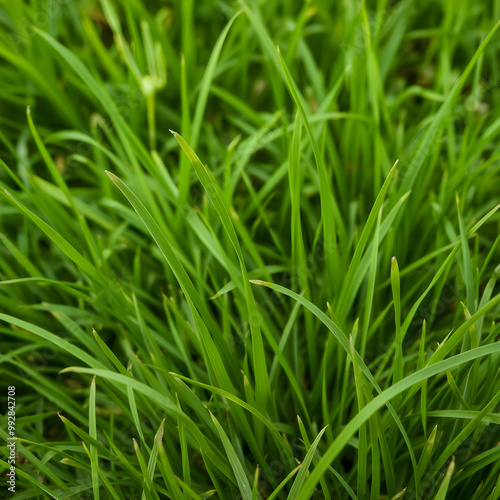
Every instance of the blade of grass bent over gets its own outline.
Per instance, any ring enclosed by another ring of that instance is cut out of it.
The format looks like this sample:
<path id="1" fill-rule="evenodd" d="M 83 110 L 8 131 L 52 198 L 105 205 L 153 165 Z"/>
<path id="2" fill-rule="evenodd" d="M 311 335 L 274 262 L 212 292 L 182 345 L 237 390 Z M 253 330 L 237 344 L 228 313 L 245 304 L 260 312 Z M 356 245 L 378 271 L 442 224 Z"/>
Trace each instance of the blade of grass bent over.
<path id="1" fill-rule="evenodd" d="M 395 396 L 431 377 L 444 372 L 452 368 L 484 356 L 496 353 L 500 353 L 500 343 L 496 343 L 477 348 L 457 355 L 432 365 L 412 374 L 385 390 L 365 406 L 342 430 L 334 441 L 329 447 L 322 457 L 314 470 L 306 481 L 303 488 L 298 496 L 298 500 L 309 500 L 318 482 L 335 458 L 341 451 L 360 426 L 365 422 L 377 411 Z"/>

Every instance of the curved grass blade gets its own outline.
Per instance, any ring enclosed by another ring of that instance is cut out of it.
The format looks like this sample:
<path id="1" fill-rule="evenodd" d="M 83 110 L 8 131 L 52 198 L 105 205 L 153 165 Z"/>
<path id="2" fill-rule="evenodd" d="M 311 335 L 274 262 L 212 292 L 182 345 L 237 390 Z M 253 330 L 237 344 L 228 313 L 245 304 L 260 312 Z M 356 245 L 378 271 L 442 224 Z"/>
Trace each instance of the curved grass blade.
<path id="1" fill-rule="evenodd" d="M 173 131 L 172 133 L 181 147 L 190 160 L 197 175 L 203 187 L 206 191 L 220 219 L 239 260 L 243 281 L 248 310 L 249 321 L 252 337 L 252 353 L 254 368 L 254 375 L 256 383 L 256 398 L 257 404 L 261 411 L 265 411 L 269 394 L 269 379 L 264 348 L 260 326 L 260 317 L 251 288 L 249 284 L 248 275 L 243 254 L 232 220 L 229 210 L 225 203 L 223 194 L 220 187 L 209 169 L 203 165 L 196 154 L 183 138 Z"/>
<path id="2" fill-rule="evenodd" d="M 376 411 L 380 410 L 383 406 L 397 395 L 431 377 L 476 359 L 496 353 L 500 353 L 500 343 L 496 343 L 477 348 L 457 355 L 423 369 L 410 375 L 381 393 L 370 402 L 347 424 L 327 450 L 314 470 L 306 481 L 303 488 L 298 496 L 298 500 L 309 500 L 317 484 L 332 462 L 338 455 L 361 425 L 369 419 Z"/>
<path id="3" fill-rule="evenodd" d="M 208 360 L 222 387 L 227 388 L 231 393 L 234 389 L 225 366 L 232 368 L 237 374 L 234 357 L 230 355 L 227 347 L 219 334 L 220 330 L 216 325 L 205 303 L 196 289 L 169 242 L 152 216 L 131 189 L 119 178 L 110 172 L 106 173 L 128 200 L 148 230 L 172 270 L 182 289 L 190 306 L 199 312 L 204 323 L 213 334 L 213 339 L 206 329 L 201 329 L 202 339 L 208 356 Z"/>

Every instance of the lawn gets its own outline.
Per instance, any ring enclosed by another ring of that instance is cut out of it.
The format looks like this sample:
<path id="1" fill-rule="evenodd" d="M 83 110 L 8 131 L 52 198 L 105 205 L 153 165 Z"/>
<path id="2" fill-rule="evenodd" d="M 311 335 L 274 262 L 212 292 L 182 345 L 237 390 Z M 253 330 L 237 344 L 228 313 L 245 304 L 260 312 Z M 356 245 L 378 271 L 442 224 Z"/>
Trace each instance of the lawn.
<path id="1" fill-rule="evenodd" d="M 0 402 L 0 498 L 35 499 L 216 500 L 400 499 L 500 500 L 500 157 L 500 5 L 499 1 L 391 0 L 0 0 Z"/>

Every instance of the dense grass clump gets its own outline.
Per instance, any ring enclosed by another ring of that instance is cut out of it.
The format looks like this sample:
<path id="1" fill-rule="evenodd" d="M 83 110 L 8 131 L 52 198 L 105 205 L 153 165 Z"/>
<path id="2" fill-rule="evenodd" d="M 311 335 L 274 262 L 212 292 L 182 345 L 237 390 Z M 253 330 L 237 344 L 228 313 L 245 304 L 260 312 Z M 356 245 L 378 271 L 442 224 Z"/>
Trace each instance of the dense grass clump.
<path id="1" fill-rule="evenodd" d="M 6 488 L 10 448 L 1 445 L 2 496 L 15 498 L 174 499 L 423 499 L 494 500 L 500 498 L 500 293 L 497 281 L 500 270 L 500 53 L 499 2 L 278 0 L 122 0 L 0 1 L 0 374 L 2 381 L 0 438 L 8 444 L 7 387 L 15 386 L 16 492 Z"/>

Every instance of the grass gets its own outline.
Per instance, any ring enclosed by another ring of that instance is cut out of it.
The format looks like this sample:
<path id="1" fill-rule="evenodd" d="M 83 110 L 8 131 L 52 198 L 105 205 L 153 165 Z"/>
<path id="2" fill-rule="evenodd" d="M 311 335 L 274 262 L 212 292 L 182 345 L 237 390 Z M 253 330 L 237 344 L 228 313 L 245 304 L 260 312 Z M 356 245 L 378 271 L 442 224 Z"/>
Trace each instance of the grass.
<path id="1" fill-rule="evenodd" d="M 3 381 L 1 439 L 7 441 L 7 386 L 16 386 L 16 489 L 0 495 L 18 500 L 31 498 L 306 500 L 310 498 L 499 500 L 500 496 L 500 292 L 497 282 L 500 270 L 500 128 L 499 5 L 485 0 L 455 4 L 446 0 L 339 2 L 325 1 L 172 1 L 58 0 L 10 2 L 0 1 L 0 373 Z M 1 446 L 0 467 L 3 478 L 9 469 L 9 447 Z"/>

